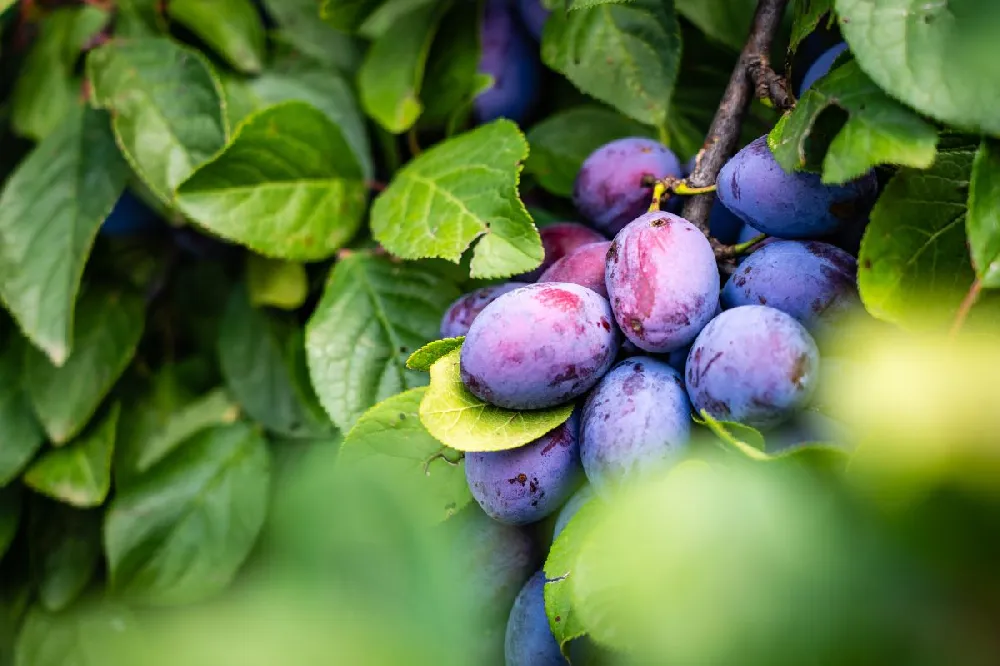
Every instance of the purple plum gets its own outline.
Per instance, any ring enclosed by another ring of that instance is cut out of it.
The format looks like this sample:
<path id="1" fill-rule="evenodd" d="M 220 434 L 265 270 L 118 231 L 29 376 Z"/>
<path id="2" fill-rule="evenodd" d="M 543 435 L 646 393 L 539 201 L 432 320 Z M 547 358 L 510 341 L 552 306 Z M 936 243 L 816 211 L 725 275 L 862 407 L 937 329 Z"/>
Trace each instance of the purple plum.
<path id="1" fill-rule="evenodd" d="M 856 260 L 846 252 L 832 245 L 816 241 L 795 241 L 775 240 L 752 253 L 729 279 L 722 291 L 721 299 L 724 307 L 728 309 L 744 305 L 758 304 L 767 305 L 789 314 L 809 329 L 834 322 L 859 304 L 856 279 L 857 269 Z"/>
<path id="2" fill-rule="evenodd" d="M 606 268 L 606 284 L 616 321 L 627 338 L 647 352 L 665 353 L 678 349 L 690 343 L 712 317 L 718 305 L 720 279 L 716 260 L 710 243 L 696 227 L 684 218 L 665 212 L 651 212 L 638 217 L 617 235 L 608 253 Z"/>
<path id="3" fill-rule="evenodd" d="M 605 266 L 608 249 L 610 249 L 611 241 L 603 241 L 582 246 L 553 263 L 539 278 L 539 283 L 554 282 L 574 283 L 592 290 L 604 297 L 608 297 L 605 278 Z"/>
<path id="4" fill-rule="evenodd" d="M 138 197 L 126 190 L 120 197 L 110 213 L 100 227 L 100 235 L 114 237 L 126 236 L 147 233 L 158 228 L 166 228 L 155 211 L 150 208 Z"/>
<path id="5" fill-rule="evenodd" d="M 805 407 L 816 389 L 819 373 L 819 356 L 816 343 L 805 328 L 788 314 L 767 306 L 749 305 L 727 310 L 712 320 L 698 336 L 687 359 L 686 372 L 688 394 L 696 411 L 704 410 L 714 418 L 725 421 L 734 421 L 758 428 L 774 427 L 786 421 Z"/>
<path id="6" fill-rule="evenodd" d="M 500 296 L 521 287 L 526 286 L 526 283 L 518 282 L 509 282 L 503 284 L 479 288 L 462 296 L 451 304 L 443 317 L 440 330 L 441 338 L 457 337 L 466 335 L 472 323 L 486 306 Z"/>
<path id="7" fill-rule="evenodd" d="M 555 262 L 579 248 L 588 244 L 607 241 L 606 237 L 594 230 L 581 224 L 573 222 L 562 222 L 542 227 L 539 232 L 544 252 L 544 258 L 542 264 L 532 271 L 516 277 L 524 282 L 535 282 Z"/>
<path id="8" fill-rule="evenodd" d="M 544 25 L 551 13 L 542 3 L 541 0 L 517 0 L 518 9 L 522 20 L 529 33 L 533 36 L 536 41 L 540 41 Z"/>
<path id="9" fill-rule="evenodd" d="M 504 294 L 488 305 L 474 321 L 461 348 L 461 378 L 467 389 L 482 400 L 507 409 L 539 409 L 567 402 L 589 390 L 611 366 L 619 347 L 619 337 L 608 302 L 592 290 L 570 283 L 546 283 L 526 286 Z"/>
<path id="10" fill-rule="evenodd" d="M 579 419 L 575 411 L 569 420 L 540 438 L 524 446 L 504 451 L 467 453 L 465 459 L 466 477 L 471 493 L 487 515 L 505 524 L 524 525 L 541 520 L 558 509 L 574 490 L 582 476 L 578 441 Z"/>
<path id="11" fill-rule="evenodd" d="M 726 207 L 753 228 L 769 235 L 788 239 L 811 238 L 834 233 L 843 227 L 857 225 L 866 218 L 875 199 L 878 184 L 873 171 L 858 179 L 842 185 L 824 185 L 818 174 L 803 172 L 787 173 L 775 160 L 764 136 L 752 142 L 729 160 L 720 173 L 717 181 L 719 198 Z"/>
<path id="12" fill-rule="evenodd" d="M 849 48 L 845 41 L 835 45 L 820 55 L 809 68 L 806 72 L 801 83 L 799 93 L 800 96 L 810 89 L 813 84 L 819 79 L 831 71 L 834 63 L 839 56 Z"/>
<path id="13" fill-rule="evenodd" d="M 731 244 L 736 242 L 744 226 L 743 221 L 733 213 L 716 197 L 710 212 L 709 225 L 711 235 L 722 243 Z"/>
<path id="14" fill-rule="evenodd" d="M 686 449 L 690 435 L 690 406 L 680 373 L 666 363 L 647 357 L 632 357 L 617 364 L 601 381 L 585 402 L 581 418 L 580 453 L 586 477 L 599 495 L 605 495 L 624 479 L 633 478 L 661 465 Z"/>
<path id="15" fill-rule="evenodd" d="M 493 77 L 493 83 L 491 87 L 478 95 L 473 102 L 476 117 L 482 124 L 502 117 L 521 122 L 534 107 L 538 97 L 541 72 L 537 48 L 514 15 L 513 10 L 505 0 L 487 0 L 480 29 L 481 54 L 478 68 L 479 72 Z"/>
<path id="16" fill-rule="evenodd" d="M 644 183 L 648 179 L 658 179 L 681 176 L 682 167 L 674 153 L 655 140 L 639 137 L 630 137 L 616 140 L 602 146 L 588 156 L 584 162 L 574 184 L 573 199 L 578 211 L 598 229 L 611 236 L 617 234 L 622 228 L 647 210 L 651 202 L 652 186 Z"/>
<path id="17" fill-rule="evenodd" d="M 566 502 L 558 514 L 553 530 L 553 541 L 555 540 L 578 511 L 595 496 L 592 486 L 588 484 L 582 487 L 573 495 Z"/>
<path id="18" fill-rule="evenodd" d="M 517 597 L 510 612 L 505 639 L 505 666 L 569 666 L 561 652 L 558 643 L 551 630 L 545 608 L 544 595 L 545 574 L 540 569 L 529 579 Z"/>

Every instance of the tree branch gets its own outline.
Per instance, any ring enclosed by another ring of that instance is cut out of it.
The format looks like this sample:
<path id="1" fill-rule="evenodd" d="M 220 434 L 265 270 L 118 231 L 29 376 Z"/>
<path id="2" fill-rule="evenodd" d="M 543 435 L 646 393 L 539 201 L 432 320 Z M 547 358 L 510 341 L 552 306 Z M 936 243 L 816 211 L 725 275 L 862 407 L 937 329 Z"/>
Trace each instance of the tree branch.
<path id="1" fill-rule="evenodd" d="M 788 0 L 759 0 L 748 40 L 734 69 L 709 131 L 705 144 L 697 156 L 695 168 L 686 181 L 691 188 L 705 188 L 714 185 L 721 169 L 736 151 L 743 121 L 755 93 L 759 87 L 773 100 L 772 87 L 777 87 L 778 98 L 782 99 L 782 90 L 791 99 L 787 86 L 768 66 L 768 53 L 781 23 Z M 685 204 L 683 216 L 697 226 L 710 240 L 718 257 L 725 258 L 733 256 L 727 246 L 712 238 L 709 233 L 709 217 L 715 194 L 710 192 L 692 196 Z M 756 77 L 763 86 L 755 85 L 751 78 L 751 69 L 758 72 Z"/>

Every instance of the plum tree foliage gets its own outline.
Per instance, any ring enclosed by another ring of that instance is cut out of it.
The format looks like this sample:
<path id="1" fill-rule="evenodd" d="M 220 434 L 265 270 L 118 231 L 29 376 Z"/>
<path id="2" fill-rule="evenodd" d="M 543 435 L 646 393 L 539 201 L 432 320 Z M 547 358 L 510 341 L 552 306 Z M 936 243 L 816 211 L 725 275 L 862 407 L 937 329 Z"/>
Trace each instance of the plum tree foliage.
<path id="1" fill-rule="evenodd" d="M 1000 81 L 990 67 L 1000 10 L 979 0 L 0 0 L 0 666 L 235 664 L 852 664 L 993 664 L 1000 658 L 995 632 L 999 504 L 993 421 L 1000 254 Z"/>

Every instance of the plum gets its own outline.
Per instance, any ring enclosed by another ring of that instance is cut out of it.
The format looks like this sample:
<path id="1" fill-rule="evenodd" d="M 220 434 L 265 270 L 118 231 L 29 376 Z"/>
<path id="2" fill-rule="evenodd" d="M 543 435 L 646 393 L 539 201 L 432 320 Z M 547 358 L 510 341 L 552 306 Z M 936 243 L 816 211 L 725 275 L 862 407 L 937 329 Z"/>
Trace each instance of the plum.
<path id="1" fill-rule="evenodd" d="M 582 506 L 589 502 L 595 495 L 592 487 L 588 484 L 585 485 L 569 498 L 561 509 L 557 516 L 553 531 L 553 541 L 558 537 L 565 527 L 576 514 Z"/>
<path id="2" fill-rule="evenodd" d="M 479 288 L 463 295 L 449 306 L 442 319 L 440 330 L 441 338 L 457 337 L 466 335 L 473 321 L 487 305 L 500 296 L 515 289 L 526 286 L 526 283 L 518 282 L 509 282 L 502 284 Z"/>
<path id="3" fill-rule="evenodd" d="M 544 25 L 552 12 L 544 7 L 541 0 L 517 0 L 518 9 L 522 20 L 529 33 L 533 36 L 536 41 L 540 41 Z"/>
<path id="4" fill-rule="evenodd" d="M 536 48 L 505 0 L 487 0 L 480 29 L 481 53 L 477 71 L 493 78 L 492 86 L 477 96 L 473 102 L 475 115 L 479 122 L 484 123 L 503 117 L 518 122 L 522 122 L 534 106 L 538 97 L 541 72 Z"/>
<path id="5" fill-rule="evenodd" d="M 729 279 L 722 291 L 721 301 L 726 309 L 754 304 L 767 305 L 789 314 L 809 329 L 832 323 L 859 304 L 856 280 L 856 260 L 846 252 L 832 245 L 816 241 L 797 241 L 775 240 L 752 253 Z"/>
<path id="6" fill-rule="evenodd" d="M 508 450 L 488 452 L 470 452 L 465 455 L 465 467 L 467 483 L 473 496 L 488 516 L 501 522 L 514 525 L 525 525 L 541 520 L 558 509 L 573 491 L 582 475 L 578 441 L 579 419 L 575 411 L 570 419 L 545 435 L 526 445 Z"/>
<path id="7" fill-rule="evenodd" d="M 505 666 L 568 666 L 550 627 L 545 608 L 544 597 L 545 574 L 539 569 L 527 582 L 518 595 L 510 612 L 505 639 Z"/>
<path id="8" fill-rule="evenodd" d="M 641 137 L 630 137 L 616 140 L 601 146 L 586 158 L 574 183 L 573 200 L 580 213 L 597 228 L 610 236 L 617 234 L 623 227 L 647 210 L 651 201 L 652 186 L 645 184 L 645 180 L 681 176 L 682 167 L 674 153 L 657 141 Z"/>
<path id="9" fill-rule="evenodd" d="M 126 190 L 120 197 L 110 213 L 101 225 L 100 234 L 106 236 L 125 236 L 145 233 L 155 229 L 161 224 L 157 213 L 150 208 L 138 197 Z"/>
<path id="10" fill-rule="evenodd" d="M 713 202 L 712 208 L 710 212 L 709 225 L 711 235 L 722 243 L 731 244 L 736 243 L 744 226 L 743 221 L 731 211 L 716 197 Z"/>
<path id="11" fill-rule="evenodd" d="M 720 279 L 716 260 L 710 243 L 696 227 L 684 218 L 665 212 L 649 212 L 634 220 L 617 235 L 608 253 L 606 268 L 606 284 L 616 321 L 626 337 L 638 347 L 648 352 L 666 353 L 689 344 L 712 317 L 718 305 Z"/>
<path id="12" fill-rule="evenodd" d="M 542 283 L 549 282 L 565 282 L 577 284 L 593 290 L 604 298 L 608 297 L 605 281 L 605 266 L 607 253 L 612 242 L 603 241 L 582 246 L 553 263 L 541 276 L 538 281 Z"/>
<path id="13" fill-rule="evenodd" d="M 539 232 L 544 252 L 544 258 L 542 264 L 534 270 L 514 278 L 524 282 L 535 282 L 555 262 L 579 248 L 588 244 L 607 241 L 606 237 L 591 228 L 575 222 L 561 222 L 542 227 Z"/>
<path id="14" fill-rule="evenodd" d="M 804 94 L 819 79 L 827 74 L 832 68 L 838 56 L 848 49 L 846 42 L 840 42 L 827 50 L 820 55 L 807 70 L 800 85 L 799 95 Z"/>
<path id="15" fill-rule="evenodd" d="M 764 136 L 755 140 L 730 159 L 720 172 L 717 182 L 718 196 L 726 207 L 753 228 L 769 235 L 787 239 L 812 238 L 834 233 L 843 227 L 857 225 L 866 218 L 875 198 L 878 185 L 873 171 L 858 179 L 842 185 L 825 185 L 818 174 L 803 172 L 787 173 L 775 160 Z"/>
<path id="16" fill-rule="evenodd" d="M 612 364 L 619 346 L 619 336 L 608 301 L 591 290 L 571 283 L 544 283 L 523 287 L 502 295 L 487 306 L 472 324 L 462 347 L 460 356 L 461 378 L 467 389 L 482 400 L 507 409 L 540 409 L 569 401 L 590 389 Z"/>
<path id="17" fill-rule="evenodd" d="M 747 305 L 725 311 L 710 322 L 695 340 L 686 363 L 687 390 L 692 404 L 697 411 L 704 410 L 715 419 L 738 422 L 757 428 L 775 427 L 806 407 L 816 388 L 819 374 L 819 356 L 816 343 L 805 328 L 788 314 L 767 306 Z"/>
<path id="18" fill-rule="evenodd" d="M 666 462 L 686 449 L 690 435 L 690 406 L 680 373 L 666 363 L 647 357 L 632 357 L 617 364 L 601 381 L 585 402 L 581 416 L 580 453 L 584 470 L 589 481 L 599 495 L 605 495 L 624 478 L 635 477 Z"/>

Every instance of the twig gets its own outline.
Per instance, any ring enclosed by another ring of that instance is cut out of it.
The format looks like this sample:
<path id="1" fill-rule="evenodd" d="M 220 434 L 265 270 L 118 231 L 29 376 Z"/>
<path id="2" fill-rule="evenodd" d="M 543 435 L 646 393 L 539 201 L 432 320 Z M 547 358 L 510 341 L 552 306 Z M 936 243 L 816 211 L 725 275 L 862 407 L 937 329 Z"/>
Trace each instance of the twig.
<path id="1" fill-rule="evenodd" d="M 753 97 L 754 89 L 749 75 L 750 63 L 765 63 L 771 45 L 779 28 L 788 0 L 759 0 L 748 40 L 733 71 L 719 107 L 709 130 L 705 145 L 698 155 L 694 170 L 687 179 L 688 186 L 695 189 L 714 186 L 721 168 L 736 151 L 743 121 Z M 709 218 L 714 198 L 713 191 L 692 196 L 685 204 L 683 216 L 697 226 L 709 239 L 720 259 L 732 255 L 727 246 L 709 236 Z"/>
<path id="2" fill-rule="evenodd" d="M 953 339 L 957 337 L 963 326 L 972 308 L 977 302 L 983 286 L 979 278 L 975 279 L 963 300 L 957 312 L 949 333 L 949 337 Z"/>
<path id="3" fill-rule="evenodd" d="M 789 110 L 795 106 L 795 100 L 787 80 L 772 69 L 766 54 L 757 54 L 747 61 L 747 72 L 754 84 L 757 98 L 764 100 L 769 100 L 774 108 L 782 112 Z"/>

